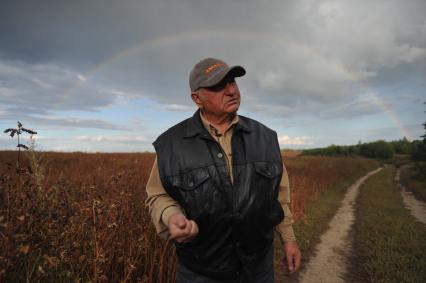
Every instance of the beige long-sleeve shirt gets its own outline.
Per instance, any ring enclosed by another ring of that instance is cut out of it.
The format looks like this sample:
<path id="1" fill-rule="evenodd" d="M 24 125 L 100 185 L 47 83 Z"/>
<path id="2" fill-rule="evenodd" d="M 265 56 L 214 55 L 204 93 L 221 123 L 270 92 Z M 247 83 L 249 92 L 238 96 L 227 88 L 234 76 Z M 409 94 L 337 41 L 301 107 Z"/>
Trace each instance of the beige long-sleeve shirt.
<path id="1" fill-rule="evenodd" d="M 155 159 L 146 188 L 147 194 L 146 204 L 149 208 L 150 214 L 158 235 L 164 239 L 168 239 L 170 235 L 168 231 L 168 224 L 170 216 L 177 213 L 181 213 L 185 214 L 185 212 L 176 201 L 169 196 L 162 185 L 157 164 L 157 159 Z M 279 190 L 278 199 L 284 211 L 285 217 L 283 221 L 276 226 L 276 230 L 280 235 L 283 242 L 296 241 L 292 226 L 293 221 L 293 217 L 289 207 L 290 205 L 290 191 L 288 175 L 284 166 L 284 171 L 282 177 Z M 231 139 L 234 127 L 238 122 L 238 116 L 235 117 L 223 134 L 220 134 L 214 126 L 201 115 L 202 122 L 211 135 L 220 145 L 225 155 L 231 180 L 233 180 L 232 171 L 232 160 Z"/>

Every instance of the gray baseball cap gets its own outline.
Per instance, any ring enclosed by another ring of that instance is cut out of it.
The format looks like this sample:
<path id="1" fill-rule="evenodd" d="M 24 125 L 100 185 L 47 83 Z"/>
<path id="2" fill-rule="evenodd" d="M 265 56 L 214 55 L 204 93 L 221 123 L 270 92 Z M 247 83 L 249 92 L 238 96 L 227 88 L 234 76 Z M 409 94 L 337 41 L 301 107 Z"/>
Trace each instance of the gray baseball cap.
<path id="1" fill-rule="evenodd" d="M 191 91 L 194 91 L 202 87 L 211 87 L 219 83 L 226 75 L 230 74 L 234 77 L 239 77 L 244 76 L 246 72 L 244 68 L 240 66 L 235 66 L 229 67 L 224 61 L 214 58 L 206 58 L 197 63 L 193 68 L 190 74 L 189 83 Z"/>

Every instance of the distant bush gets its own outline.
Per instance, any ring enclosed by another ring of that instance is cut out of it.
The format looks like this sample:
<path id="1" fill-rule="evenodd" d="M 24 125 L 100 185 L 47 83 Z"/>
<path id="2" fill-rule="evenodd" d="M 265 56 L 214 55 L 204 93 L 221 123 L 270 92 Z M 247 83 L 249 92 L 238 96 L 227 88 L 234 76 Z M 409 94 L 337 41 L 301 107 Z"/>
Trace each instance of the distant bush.
<path id="1" fill-rule="evenodd" d="M 320 148 L 304 150 L 303 153 L 305 155 L 314 155 L 335 156 L 352 156 L 359 155 L 359 147 L 357 146 L 345 146 L 331 145 L 325 148 Z"/>
<path id="2" fill-rule="evenodd" d="M 373 158 L 381 158 L 385 159 L 392 158 L 394 153 L 391 145 L 388 143 L 384 141 L 377 141 L 370 143 L 362 144 L 360 148 L 360 154 L 363 156 Z"/>
<path id="3" fill-rule="evenodd" d="M 376 158 L 385 159 L 393 157 L 394 153 L 405 154 L 412 151 L 414 147 L 409 141 L 404 138 L 403 140 L 391 142 L 379 141 L 354 145 L 343 146 L 333 145 L 323 148 L 319 148 L 304 150 L 303 153 L 305 155 L 312 155 L 335 156 L 359 156 L 359 155 L 370 158 Z M 395 148 L 399 149 L 397 152 Z"/>
<path id="4" fill-rule="evenodd" d="M 414 151 L 416 146 L 415 143 L 417 141 L 410 142 L 405 136 L 404 138 L 398 141 L 392 141 L 388 143 L 392 146 L 392 147 L 395 154 L 410 154 Z"/>
<path id="5" fill-rule="evenodd" d="M 411 158 L 415 161 L 426 161 L 426 142 L 424 142 L 418 141 L 415 145 L 415 146 L 412 152 L 411 153 Z"/>
<path id="6" fill-rule="evenodd" d="M 416 161 L 426 161 L 426 133 L 422 136 L 424 141 L 416 143 L 416 145 L 414 149 L 411 154 L 412 159 Z M 425 130 L 426 132 L 426 123 L 423 123 Z"/>

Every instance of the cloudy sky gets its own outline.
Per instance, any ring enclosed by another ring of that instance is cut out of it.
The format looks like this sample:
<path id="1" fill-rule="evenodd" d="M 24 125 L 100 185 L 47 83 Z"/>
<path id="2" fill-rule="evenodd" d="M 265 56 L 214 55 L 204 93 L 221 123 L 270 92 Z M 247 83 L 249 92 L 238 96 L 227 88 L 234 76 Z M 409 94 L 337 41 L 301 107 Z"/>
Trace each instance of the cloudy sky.
<path id="1" fill-rule="evenodd" d="M 174 124 L 192 115 L 196 108 L 189 96 L 188 75 L 193 65 L 204 57 L 215 57 L 246 67 L 247 75 L 237 80 L 243 97 L 239 114 L 255 118 L 277 131 L 282 148 L 308 148 L 339 144 L 354 144 L 360 141 L 408 139 L 419 139 L 424 132 L 426 91 L 426 6 L 425 0 L 384 0 L 332 1 L 300 0 L 288 1 L 222 0 L 218 1 L 184 0 L 127 1 L 67 0 L 38 1 L 0 0 L 0 129 L 14 127 L 19 119 L 27 127 L 39 132 L 37 145 L 40 150 L 74 151 L 153 151 L 152 143 L 159 134 Z M 0 137 L 0 149 L 14 149 L 16 141 L 2 133 Z"/>

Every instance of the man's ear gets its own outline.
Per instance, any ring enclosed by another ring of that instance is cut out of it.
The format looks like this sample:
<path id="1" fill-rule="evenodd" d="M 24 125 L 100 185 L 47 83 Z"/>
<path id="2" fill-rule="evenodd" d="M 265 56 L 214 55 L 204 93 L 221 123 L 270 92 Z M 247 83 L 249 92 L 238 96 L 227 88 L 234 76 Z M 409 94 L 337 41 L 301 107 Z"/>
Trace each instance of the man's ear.
<path id="1" fill-rule="evenodd" d="M 199 91 L 195 92 L 193 92 L 191 93 L 191 97 L 194 102 L 198 107 L 198 108 L 202 109 L 203 103 L 203 102 L 200 97 Z"/>

